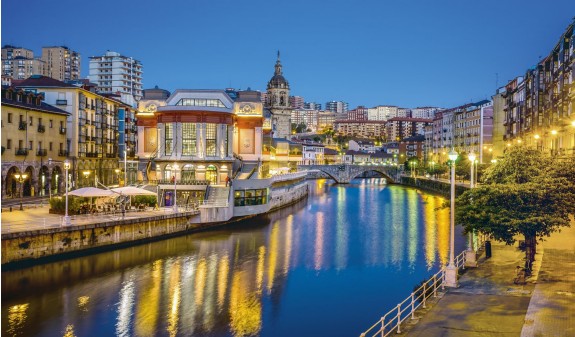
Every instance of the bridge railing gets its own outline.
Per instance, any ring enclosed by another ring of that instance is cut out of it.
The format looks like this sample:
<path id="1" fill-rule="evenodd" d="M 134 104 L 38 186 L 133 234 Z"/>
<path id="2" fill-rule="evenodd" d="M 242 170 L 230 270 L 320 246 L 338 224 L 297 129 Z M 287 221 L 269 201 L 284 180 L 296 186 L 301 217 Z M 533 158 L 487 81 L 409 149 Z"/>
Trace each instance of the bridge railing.
<path id="1" fill-rule="evenodd" d="M 445 273 L 446 267 L 442 267 L 442 269 L 435 274 L 416 289 L 406 298 L 392 309 L 386 313 L 373 325 L 364 332 L 360 334 L 360 337 L 376 337 L 374 336 L 385 337 L 394 334 L 400 334 L 402 325 L 408 319 L 414 320 L 416 311 L 420 308 L 426 308 L 428 300 L 432 297 L 436 298 L 440 290 L 445 291 Z M 461 268 L 465 269 L 465 252 L 461 252 L 454 260 L 457 269 Z"/>

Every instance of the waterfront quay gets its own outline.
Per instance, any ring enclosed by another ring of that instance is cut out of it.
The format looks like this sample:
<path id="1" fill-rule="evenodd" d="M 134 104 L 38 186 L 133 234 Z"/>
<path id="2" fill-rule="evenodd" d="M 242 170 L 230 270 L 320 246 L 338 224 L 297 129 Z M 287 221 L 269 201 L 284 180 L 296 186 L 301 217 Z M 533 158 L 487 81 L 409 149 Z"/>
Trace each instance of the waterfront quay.
<path id="1" fill-rule="evenodd" d="M 349 184 L 341 185 L 322 179 L 305 181 L 309 196 L 291 205 L 241 221 L 199 232 L 42 264 L 2 272 L 2 327 L 4 332 L 10 331 L 32 336 L 48 336 L 73 331 L 76 336 L 122 335 L 187 336 L 286 336 L 301 335 L 358 336 L 362 329 L 411 291 L 414 285 L 438 271 L 448 258 L 449 241 L 448 212 L 437 209 L 445 200 L 441 197 L 398 185 L 387 185 L 384 179 L 355 179 Z M 456 238 L 456 250 L 463 251 L 465 239 L 458 234 Z M 97 332 L 93 323 L 99 321 Z"/>

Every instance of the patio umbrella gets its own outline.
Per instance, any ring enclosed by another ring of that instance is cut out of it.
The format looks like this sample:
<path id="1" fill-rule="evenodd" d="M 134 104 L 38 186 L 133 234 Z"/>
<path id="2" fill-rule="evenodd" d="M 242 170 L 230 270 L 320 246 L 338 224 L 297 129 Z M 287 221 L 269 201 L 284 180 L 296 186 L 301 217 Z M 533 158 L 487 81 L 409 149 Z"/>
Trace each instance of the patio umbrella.
<path id="1" fill-rule="evenodd" d="M 69 195 L 77 196 L 82 197 L 107 197 L 115 195 L 112 191 L 100 189 L 95 187 L 83 187 L 85 188 L 81 188 L 68 192 Z"/>
<path id="2" fill-rule="evenodd" d="M 111 191 L 121 194 L 125 196 L 148 195 L 150 195 L 157 196 L 156 192 L 149 191 L 145 189 L 132 186 L 124 186 L 126 187 L 121 187 L 112 189 Z"/>

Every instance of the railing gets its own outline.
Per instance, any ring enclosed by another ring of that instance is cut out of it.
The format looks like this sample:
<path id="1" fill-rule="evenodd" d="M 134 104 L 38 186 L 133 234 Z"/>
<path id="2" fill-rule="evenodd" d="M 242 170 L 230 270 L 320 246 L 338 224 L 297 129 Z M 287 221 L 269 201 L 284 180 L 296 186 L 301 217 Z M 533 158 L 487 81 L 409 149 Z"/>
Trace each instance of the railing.
<path id="1" fill-rule="evenodd" d="M 195 180 L 191 179 L 189 180 L 185 179 L 183 180 L 178 180 L 177 179 L 176 184 L 181 185 L 209 185 L 211 181 L 205 180 Z M 153 185 L 174 185 L 174 181 L 166 179 L 161 179 L 163 180 L 152 180 L 148 181 L 148 184 Z"/>
<path id="2" fill-rule="evenodd" d="M 200 205 L 200 207 L 207 208 L 226 207 L 230 206 L 229 205 L 229 202 L 226 200 L 227 201 L 215 200 L 204 200 Z"/>
<path id="3" fill-rule="evenodd" d="M 46 156 L 47 154 L 47 149 L 38 149 L 37 152 L 37 156 Z"/>
<path id="4" fill-rule="evenodd" d="M 59 133 L 62 134 L 66 134 L 66 129 L 65 127 L 61 127 L 60 129 L 59 127 Z"/>
<path id="5" fill-rule="evenodd" d="M 59 150 L 58 153 L 58 155 L 63 157 L 68 156 L 68 150 Z"/>
<path id="6" fill-rule="evenodd" d="M 376 336 L 383 337 L 391 335 L 392 333 L 401 334 L 401 324 L 408 319 L 414 320 L 416 310 L 420 308 L 426 308 L 427 302 L 430 297 L 437 298 L 438 289 L 445 290 L 445 273 L 446 267 L 441 267 L 443 268 L 426 281 L 393 309 L 389 311 L 378 321 L 367 330 L 360 335 L 360 337 L 369 337 Z M 455 257 L 454 262 L 457 269 L 461 268 L 465 269 L 465 251 Z"/>
<path id="7" fill-rule="evenodd" d="M 28 149 L 26 148 L 17 148 L 16 151 L 16 155 L 22 155 L 26 156 L 28 153 Z"/>
<path id="8" fill-rule="evenodd" d="M 37 131 L 40 133 L 44 133 L 45 131 L 45 125 L 38 125 Z"/>
<path id="9" fill-rule="evenodd" d="M 283 181 L 296 179 L 300 178 L 305 177 L 307 176 L 307 172 L 303 171 L 301 172 L 291 173 L 276 175 L 272 176 L 271 178 L 272 183 L 274 182 L 278 182 Z"/>
<path id="10" fill-rule="evenodd" d="M 22 121 L 23 122 L 19 122 L 19 128 L 17 129 L 21 130 L 25 130 L 27 129 L 27 125 L 26 122 Z"/>

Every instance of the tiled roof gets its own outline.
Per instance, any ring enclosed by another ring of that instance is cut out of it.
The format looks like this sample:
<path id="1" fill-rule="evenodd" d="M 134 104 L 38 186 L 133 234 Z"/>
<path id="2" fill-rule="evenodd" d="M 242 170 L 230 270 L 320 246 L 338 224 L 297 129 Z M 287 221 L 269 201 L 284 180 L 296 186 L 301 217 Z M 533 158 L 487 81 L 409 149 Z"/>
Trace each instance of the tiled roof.
<path id="1" fill-rule="evenodd" d="M 16 100 L 10 100 L 6 99 L 4 93 L 1 100 L 3 106 L 4 105 L 22 108 L 32 110 L 54 113 L 56 114 L 69 115 L 69 113 L 65 111 L 51 105 L 47 104 L 42 101 L 40 105 L 32 104 L 28 104 L 24 102 L 19 102 Z"/>
<path id="2" fill-rule="evenodd" d="M 18 87 L 64 87 L 77 88 L 76 86 L 54 79 L 50 77 L 38 75 L 33 75 L 29 77 L 29 78 L 19 82 L 17 84 Z"/>

